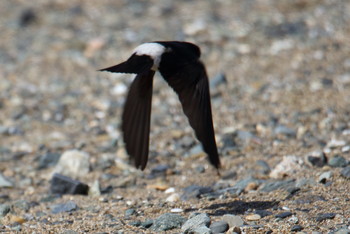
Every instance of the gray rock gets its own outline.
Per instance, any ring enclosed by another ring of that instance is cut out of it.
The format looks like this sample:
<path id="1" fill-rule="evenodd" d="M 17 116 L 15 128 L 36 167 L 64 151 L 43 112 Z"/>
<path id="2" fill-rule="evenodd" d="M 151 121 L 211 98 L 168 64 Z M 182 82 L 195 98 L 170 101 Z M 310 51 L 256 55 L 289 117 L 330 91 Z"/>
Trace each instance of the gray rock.
<path id="1" fill-rule="evenodd" d="M 0 218 L 5 216 L 7 216 L 5 215 L 9 213 L 11 209 L 10 205 L 6 204 L 1 204 L 0 207 Z"/>
<path id="2" fill-rule="evenodd" d="M 196 234 L 211 234 L 213 233 L 210 228 L 209 228 L 205 226 L 201 226 L 199 227 L 198 227 L 194 229 L 189 232 L 185 232 L 185 234 L 187 233 Z"/>
<path id="3" fill-rule="evenodd" d="M 329 160 L 328 164 L 333 167 L 346 167 L 348 164 L 347 160 L 343 157 L 339 155 L 335 155 L 334 157 Z"/>
<path id="4" fill-rule="evenodd" d="M 209 227 L 213 234 L 214 233 L 225 233 L 229 228 L 229 224 L 225 221 L 217 221 L 219 222 L 214 222 L 209 226 L 211 227 Z"/>
<path id="5" fill-rule="evenodd" d="M 128 208 L 125 212 L 125 216 L 128 217 L 129 217 L 135 214 L 136 212 L 136 210 L 131 208 L 129 210 Z"/>
<path id="6" fill-rule="evenodd" d="M 277 135 L 284 135 L 290 137 L 294 137 L 296 136 L 296 132 L 295 130 L 290 128 L 283 125 L 279 125 L 275 127 L 274 132 Z"/>
<path id="7" fill-rule="evenodd" d="M 15 207 L 26 212 L 28 212 L 30 208 L 30 203 L 28 201 L 24 200 L 19 200 L 14 203 L 14 207 Z"/>
<path id="8" fill-rule="evenodd" d="M 340 229 L 334 232 L 334 234 L 350 234 L 350 230 L 346 228 L 341 228 L 343 229 Z"/>
<path id="9" fill-rule="evenodd" d="M 350 179 L 350 166 L 346 166 L 348 167 L 343 168 L 340 173 L 342 174 L 340 175 L 347 179 Z"/>
<path id="10" fill-rule="evenodd" d="M 5 177 L 1 174 L 0 175 L 0 188 L 3 187 L 13 187 L 13 183 L 10 181 Z"/>
<path id="11" fill-rule="evenodd" d="M 217 88 L 220 84 L 226 84 L 227 82 L 227 81 L 226 77 L 224 73 L 220 73 L 218 74 L 212 78 L 210 80 L 210 88 L 213 89 Z"/>
<path id="12" fill-rule="evenodd" d="M 322 167 L 327 164 L 327 159 L 324 153 L 325 152 L 319 151 L 315 151 L 310 153 L 306 156 L 306 162 L 310 164 L 311 166 Z"/>
<path id="13" fill-rule="evenodd" d="M 57 165 L 56 166 L 54 172 L 60 174 L 71 177 L 75 179 L 80 177 L 84 177 L 90 170 L 90 161 L 89 163 L 90 158 L 89 154 L 86 153 L 82 151 L 74 150 L 68 150 L 70 151 L 65 151 L 60 158 Z"/>
<path id="14" fill-rule="evenodd" d="M 304 229 L 303 228 L 303 227 L 299 225 L 294 225 L 291 229 L 292 232 L 298 232 Z"/>
<path id="15" fill-rule="evenodd" d="M 271 169 L 267 162 L 263 160 L 259 160 L 255 163 L 258 163 L 256 164 L 262 168 L 262 170 L 261 170 L 263 174 L 269 174 L 271 170 Z"/>
<path id="16" fill-rule="evenodd" d="M 78 207 L 76 203 L 72 201 L 69 201 L 66 203 L 59 204 L 52 206 L 51 211 L 54 215 L 55 214 L 64 212 L 68 212 L 75 211 Z"/>
<path id="17" fill-rule="evenodd" d="M 291 187 L 295 187 L 295 181 L 293 180 L 288 180 L 284 181 L 283 180 L 279 181 L 269 181 L 264 184 L 261 188 L 260 191 L 265 192 L 270 192 L 278 189 L 282 189 L 286 190 Z"/>
<path id="18" fill-rule="evenodd" d="M 59 174 L 54 174 L 51 180 L 51 185 L 50 187 L 51 193 L 56 194 L 77 194 L 86 195 L 88 194 L 89 186 L 81 182 Z"/>
<path id="19" fill-rule="evenodd" d="M 325 171 L 327 172 L 324 172 L 319 176 L 318 181 L 319 183 L 323 183 L 324 184 L 330 180 L 333 175 L 334 174 L 330 171 Z"/>
<path id="20" fill-rule="evenodd" d="M 247 184 L 254 183 L 255 183 L 259 185 L 262 183 L 262 180 L 258 180 L 250 177 L 247 178 L 239 181 L 232 187 L 234 188 L 241 189 L 239 190 L 243 190 L 249 185 Z"/>
<path id="21" fill-rule="evenodd" d="M 337 215 L 334 213 L 321 213 L 316 216 L 316 221 L 320 222 L 327 219 L 332 219 Z"/>
<path id="22" fill-rule="evenodd" d="M 283 212 L 275 215 L 276 218 L 279 218 L 283 219 L 287 217 L 291 216 L 294 214 L 292 212 L 286 211 L 288 212 Z"/>
<path id="23" fill-rule="evenodd" d="M 151 226 L 151 230 L 158 232 L 163 231 L 172 230 L 170 229 L 180 228 L 182 225 L 186 220 L 185 218 L 177 214 L 171 213 L 165 213 L 157 218 L 156 220 L 155 218 L 153 225 Z"/>
<path id="24" fill-rule="evenodd" d="M 213 190 L 211 187 L 205 187 L 196 185 L 192 185 L 183 189 L 184 191 L 185 192 L 181 195 L 181 199 L 186 201 L 194 198 L 199 198 L 204 194 L 210 193 L 214 191 Z"/>
<path id="25" fill-rule="evenodd" d="M 61 156 L 61 154 L 59 153 L 52 153 L 50 152 L 45 154 L 41 156 L 40 155 L 39 162 L 37 169 L 44 169 L 55 166 L 58 162 Z"/>
<path id="26" fill-rule="evenodd" d="M 132 226 L 139 227 L 141 225 L 141 221 L 139 220 L 134 220 L 136 221 L 132 221 L 128 223 L 128 224 Z"/>
<path id="27" fill-rule="evenodd" d="M 147 220 L 143 222 L 141 222 L 140 226 L 147 229 L 148 228 L 149 228 L 153 225 L 154 221 L 155 220 L 148 219 L 150 220 Z"/>
<path id="28" fill-rule="evenodd" d="M 188 220 L 182 225 L 181 230 L 186 233 L 189 233 L 195 229 L 202 226 L 208 227 L 210 223 L 210 217 L 205 213 L 200 213 L 193 217 Z"/>
<path id="29" fill-rule="evenodd" d="M 244 225 L 244 221 L 243 220 L 240 216 L 228 214 L 226 214 L 222 217 L 223 221 L 227 222 L 230 228 L 235 227 L 240 227 Z"/>

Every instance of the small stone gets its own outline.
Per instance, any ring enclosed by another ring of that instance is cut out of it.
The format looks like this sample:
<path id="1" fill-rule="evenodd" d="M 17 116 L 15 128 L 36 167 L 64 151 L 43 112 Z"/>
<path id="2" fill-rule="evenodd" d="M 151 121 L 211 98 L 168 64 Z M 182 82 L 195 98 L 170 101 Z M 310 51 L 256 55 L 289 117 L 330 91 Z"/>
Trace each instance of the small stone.
<path id="1" fill-rule="evenodd" d="M 175 192 L 175 188 L 173 187 L 171 187 L 167 189 L 163 192 L 166 194 L 173 193 Z"/>
<path id="2" fill-rule="evenodd" d="M 333 167 L 346 167 L 348 164 L 347 160 L 343 157 L 339 155 L 335 155 L 334 157 L 330 159 L 328 164 Z"/>
<path id="3" fill-rule="evenodd" d="M 246 216 L 246 220 L 249 221 L 256 221 L 261 219 L 261 216 L 258 214 L 253 214 Z"/>
<path id="4" fill-rule="evenodd" d="M 174 208 L 169 211 L 172 213 L 182 213 L 184 210 L 180 208 Z"/>
<path id="5" fill-rule="evenodd" d="M 128 224 L 132 226 L 139 227 L 141 225 L 141 221 L 137 220 L 133 221 L 132 221 L 128 223 Z"/>
<path id="6" fill-rule="evenodd" d="M 283 125 L 279 125 L 274 129 L 274 133 L 277 135 L 284 135 L 290 137 L 294 137 L 296 136 L 296 132 L 295 130 L 290 128 Z"/>
<path id="7" fill-rule="evenodd" d="M 343 168 L 340 173 L 342 174 L 340 175 L 347 179 L 350 179 L 350 166 L 346 166 L 348 167 Z"/>
<path id="8" fill-rule="evenodd" d="M 346 142 L 342 140 L 340 140 L 332 139 L 332 140 L 328 142 L 326 147 L 329 148 L 335 148 L 342 147 L 346 145 Z"/>
<path id="9" fill-rule="evenodd" d="M 10 223 L 15 223 L 22 224 L 26 222 L 27 220 L 22 217 L 14 215 L 13 214 L 10 218 Z"/>
<path id="10" fill-rule="evenodd" d="M 9 213 L 11 209 L 10 205 L 6 204 L 0 204 L 0 218 L 5 216 Z"/>
<path id="11" fill-rule="evenodd" d="M 68 212 L 75 211 L 78 207 L 76 203 L 72 201 L 68 201 L 68 202 L 55 205 L 51 208 L 51 212 L 54 214 L 65 212 Z"/>
<path id="12" fill-rule="evenodd" d="M 284 156 L 281 162 L 275 166 L 275 168 L 270 172 L 269 176 L 272 178 L 278 179 L 283 178 L 289 175 L 293 175 L 297 173 L 297 172 L 301 170 L 302 161 L 299 157 L 292 155 L 288 155 L 290 156 Z"/>
<path id="13" fill-rule="evenodd" d="M 100 184 L 98 180 L 95 180 L 92 186 L 89 188 L 88 193 L 89 195 L 93 197 L 97 197 L 101 195 Z"/>
<path id="14" fill-rule="evenodd" d="M 240 228 L 241 227 L 234 226 L 236 227 L 230 227 L 226 233 L 229 234 L 241 234 L 242 232 Z"/>
<path id="15" fill-rule="evenodd" d="M 189 233 L 198 234 L 211 234 L 213 233 L 210 228 L 209 228 L 205 226 L 202 226 L 198 227 L 190 231 Z M 186 231 L 185 233 L 187 233 Z"/>
<path id="16" fill-rule="evenodd" d="M 264 217 L 272 215 L 273 213 L 269 211 L 265 210 L 257 210 L 256 209 L 255 214 L 261 215 L 259 216 Z"/>
<path id="17" fill-rule="evenodd" d="M 275 215 L 276 218 L 279 218 L 283 219 L 287 217 L 291 216 L 294 214 L 292 212 L 286 211 L 288 212 L 283 212 Z"/>
<path id="18" fill-rule="evenodd" d="M 143 222 L 141 222 L 140 226 L 146 229 L 150 228 L 153 224 L 154 222 L 154 221 L 150 219 L 148 220 L 147 220 Z"/>
<path id="19" fill-rule="evenodd" d="M 55 166 L 58 162 L 61 156 L 61 154 L 59 153 L 52 153 L 50 152 L 45 154 L 41 156 L 40 155 L 39 162 L 37 169 L 40 169 L 38 170 L 44 169 Z"/>
<path id="20" fill-rule="evenodd" d="M 0 173 L 0 188 L 3 187 L 9 187 L 7 188 L 13 187 L 13 183 L 10 181 Z"/>
<path id="21" fill-rule="evenodd" d="M 128 217 L 129 217 L 135 214 L 136 212 L 136 210 L 131 208 L 132 209 L 127 209 L 125 212 L 125 216 Z"/>
<path id="22" fill-rule="evenodd" d="M 186 220 L 185 218 L 177 214 L 170 213 L 166 213 L 156 218 L 158 219 L 155 219 L 153 224 L 151 227 L 152 230 L 158 232 L 171 230 L 176 228 L 180 228 L 182 225 Z"/>
<path id="23" fill-rule="evenodd" d="M 51 185 L 50 187 L 51 193 L 56 194 L 77 194 L 86 195 L 88 194 L 89 186 L 81 182 L 59 174 L 54 174 L 52 179 L 51 180 Z"/>
<path id="24" fill-rule="evenodd" d="M 319 151 L 315 151 L 308 154 L 307 153 L 306 160 L 307 158 L 306 162 L 308 162 L 311 166 L 322 167 L 327 164 L 327 159 L 324 153 L 325 152 Z"/>
<path id="25" fill-rule="evenodd" d="M 333 175 L 334 174 L 330 171 L 326 171 L 328 172 L 323 172 L 319 177 L 318 182 L 324 184 L 330 180 Z"/>
<path id="26" fill-rule="evenodd" d="M 350 230 L 347 228 L 343 228 L 341 229 L 340 229 L 334 232 L 334 234 L 350 234 Z"/>
<path id="27" fill-rule="evenodd" d="M 65 151 L 60 158 L 54 170 L 55 173 L 62 174 L 73 178 L 84 177 L 90 170 L 90 156 L 86 152 L 75 150 L 68 150 L 70 151 Z"/>
<path id="28" fill-rule="evenodd" d="M 278 181 L 269 181 L 264 184 L 259 190 L 263 192 L 270 192 L 274 191 L 278 189 L 282 189 L 287 190 L 288 188 L 295 187 L 295 181 L 293 180 L 282 180 Z"/>
<path id="29" fill-rule="evenodd" d="M 181 229 L 184 232 L 190 232 L 195 229 L 202 226 L 208 227 L 210 223 L 210 216 L 209 218 L 208 214 L 202 213 L 200 213 L 186 221 L 182 226 Z"/>
<path id="30" fill-rule="evenodd" d="M 288 219 L 288 222 L 295 224 L 296 224 L 300 221 L 299 220 L 296 216 L 292 216 L 292 217 Z"/>
<path id="31" fill-rule="evenodd" d="M 220 84 L 226 84 L 227 82 L 227 81 L 226 77 L 224 73 L 220 73 L 218 74 L 212 78 L 210 80 L 210 88 L 213 89 L 217 88 Z"/>
<path id="32" fill-rule="evenodd" d="M 214 190 L 210 187 L 205 187 L 196 185 L 192 185 L 183 189 L 184 191 L 185 192 L 181 195 L 181 199 L 186 201 L 195 198 L 199 198 L 204 194 L 206 194 L 211 192 Z"/>
<path id="33" fill-rule="evenodd" d="M 225 221 L 217 221 L 219 222 L 214 222 L 208 227 L 211 229 L 212 233 L 225 233 L 229 228 L 229 226 L 227 222 Z"/>
<path id="34" fill-rule="evenodd" d="M 316 221 L 319 222 L 323 221 L 327 219 L 332 219 L 337 215 L 334 213 L 321 213 L 316 216 Z"/>
<path id="35" fill-rule="evenodd" d="M 171 194 L 168 198 L 167 196 L 166 201 L 167 202 L 173 203 L 176 202 L 180 200 L 180 195 L 176 193 Z"/>
<path id="36" fill-rule="evenodd" d="M 298 232 L 304 229 L 303 228 L 303 227 L 299 225 L 294 225 L 291 229 L 292 232 Z"/>
<path id="37" fill-rule="evenodd" d="M 235 227 L 240 227 L 244 225 L 244 221 L 243 220 L 240 216 L 228 214 L 226 214 L 222 217 L 223 221 L 227 222 L 230 228 Z"/>

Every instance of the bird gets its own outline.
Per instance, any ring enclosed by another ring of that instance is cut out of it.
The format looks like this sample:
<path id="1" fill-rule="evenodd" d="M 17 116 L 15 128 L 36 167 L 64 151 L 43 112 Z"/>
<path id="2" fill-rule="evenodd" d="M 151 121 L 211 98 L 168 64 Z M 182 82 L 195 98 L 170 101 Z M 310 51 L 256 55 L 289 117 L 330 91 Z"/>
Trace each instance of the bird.
<path id="1" fill-rule="evenodd" d="M 135 78 L 131 84 L 127 95 L 122 116 L 122 121 L 121 128 L 126 150 L 130 158 L 134 163 L 135 167 L 144 170 L 148 160 L 150 125 L 152 98 L 153 80 L 154 74 L 158 71 L 171 88 L 176 92 L 180 101 L 184 113 L 187 117 L 190 125 L 193 128 L 195 135 L 201 144 L 204 151 L 207 155 L 210 163 L 217 169 L 218 173 L 221 165 L 216 143 L 213 123 L 208 78 L 205 66 L 200 59 L 201 52 L 199 47 L 193 43 L 182 41 L 152 41 L 137 46 L 133 51 L 131 56 L 125 61 L 119 64 L 99 70 L 115 73 L 127 73 L 136 74 Z"/>

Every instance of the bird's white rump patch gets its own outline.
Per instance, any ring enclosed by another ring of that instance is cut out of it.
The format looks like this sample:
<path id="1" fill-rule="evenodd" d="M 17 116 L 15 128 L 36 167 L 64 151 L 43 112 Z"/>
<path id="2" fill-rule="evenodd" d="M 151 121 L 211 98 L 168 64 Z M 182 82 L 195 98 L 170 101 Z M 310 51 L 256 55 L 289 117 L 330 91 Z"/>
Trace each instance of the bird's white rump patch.
<path id="1" fill-rule="evenodd" d="M 165 47 L 163 45 L 156 43 L 144 43 L 135 48 L 133 52 L 137 55 L 141 56 L 142 55 L 147 55 L 151 57 L 154 61 L 154 66 L 153 64 L 152 70 L 157 70 L 159 66 L 161 59 L 162 54 L 167 51 Z"/>

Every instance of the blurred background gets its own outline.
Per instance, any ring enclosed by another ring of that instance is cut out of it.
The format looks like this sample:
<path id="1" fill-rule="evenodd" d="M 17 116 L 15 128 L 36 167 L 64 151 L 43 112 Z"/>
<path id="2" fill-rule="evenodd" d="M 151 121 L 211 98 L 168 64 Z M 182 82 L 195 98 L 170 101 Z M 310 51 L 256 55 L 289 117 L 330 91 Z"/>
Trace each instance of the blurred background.
<path id="1" fill-rule="evenodd" d="M 321 141 L 325 142 L 350 126 L 348 120 L 350 74 L 349 43 L 350 3 L 345 0 L 283 0 L 278 2 L 265 0 L 233 1 L 100 1 L 96 2 L 76 1 L 38 1 L 34 3 L 13 0 L 0 2 L 1 41 L 0 46 L 0 132 L 2 160 L 6 161 L 17 153 L 30 155 L 35 158 L 41 150 L 60 151 L 70 148 L 84 148 L 97 157 L 101 147 L 110 144 L 120 145 L 120 114 L 128 86 L 132 80 L 133 76 L 96 72 L 99 69 L 116 64 L 128 58 L 133 48 L 142 43 L 157 40 L 183 40 L 195 43 L 202 48 L 202 59 L 206 65 L 210 77 L 214 117 L 218 142 L 223 154 L 226 146 L 234 145 L 232 134 L 239 130 L 243 130 L 243 141 L 257 134 L 270 143 L 275 139 L 275 127 L 281 125 L 278 131 L 300 139 L 296 146 L 318 147 Z M 192 134 L 176 97 L 160 78 L 155 80 L 153 104 L 151 151 L 156 151 L 160 154 L 185 154 L 196 142 L 187 138 Z M 173 138 L 184 138 L 183 142 L 174 143 Z M 184 133 L 177 131 L 179 127 Z"/>

